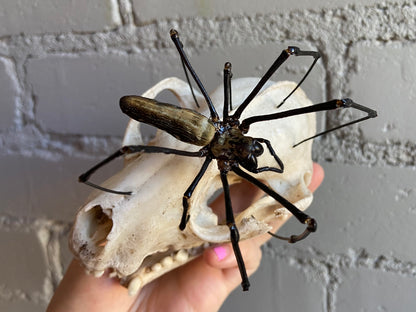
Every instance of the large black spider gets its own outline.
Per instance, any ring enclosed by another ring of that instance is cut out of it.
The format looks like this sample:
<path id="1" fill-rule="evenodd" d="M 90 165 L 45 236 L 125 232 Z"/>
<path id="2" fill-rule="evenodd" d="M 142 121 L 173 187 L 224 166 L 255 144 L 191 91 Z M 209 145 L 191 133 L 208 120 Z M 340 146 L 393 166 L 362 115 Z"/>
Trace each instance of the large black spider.
<path id="1" fill-rule="evenodd" d="M 367 116 L 361 118 L 315 135 L 296 144 L 297 145 L 305 141 L 337 129 L 377 116 L 376 111 L 355 103 L 350 99 L 338 99 L 305 107 L 264 115 L 255 116 L 239 121 L 240 117 L 243 112 L 276 70 L 292 55 L 299 56 L 312 56 L 314 60 L 306 73 L 297 85 L 279 106 L 284 103 L 306 78 L 320 57 L 319 52 L 311 51 L 304 51 L 291 46 L 281 52 L 277 58 L 248 96 L 231 116 L 228 111 L 232 109 L 231 96 L 231 65 L 228 61 L 224 67 L 224 95 L 223 120 L 220 119 L 212 102 L 203 85 L 191 65 L 185 53 L 177 31 L 172 29 L 170 35 L 180 55 L 185 73 L 193 95 L 193 91 L 186 68 L 188 69 L 204 97 L 210 112 L 209 119 L 196 111 L 138 96 L 125 96 L 120 99 L 121 110 L 130 117 L 138 121 L 152 125 L 167 132 L 182 141 L 202 147 L 199 151 L 192 152 L 163 147 L 136 145 L 124 146 L 80 176 L 79 181 L 101 190 L 117 194 L 130 195 L 131 192 L 113 190 L 102 187 L 88 181 L 91 175 L 99 168 L 116 158 L 123 155 L 140 152 L 173 154 L 190 157 L 206 157 L 203 165 L 191 184 L 183 195 L 183 212 L 179 227 L 183 231 L 189 219 L 188 210 L 190 197 L 212 160 L 216 159 L 219 170 L 225 197 L 226 222 L 230 231 L 230 238 L 241 275 L 243 290 L 248 290 L 250 285 L 239 246 L 239 233 L 234 218 L 227 175 L 231 171 L 261 189 L 291 212 L 298 221 L 307 226 L 302 234 L 283 237 L 270 233 L 274 236 L 292 243 L 303 239 L 316 230 L 317 224 L 313 218 L 306 214 L 266 185 L 247 172 L 256 173 L 267 171 L 282 173 L 284 169 L 284 165 L 274 150 L 269 141 L 263 138 L 254 138 L 245 135 L 248 131 L 251 124 L 262 121 L 278 119 L 301 114 L 351 107 L 366 112 Z M 276 161 L 277 167 L 258 167 L 257 158 L 264 153 L 264 145 Z"/>

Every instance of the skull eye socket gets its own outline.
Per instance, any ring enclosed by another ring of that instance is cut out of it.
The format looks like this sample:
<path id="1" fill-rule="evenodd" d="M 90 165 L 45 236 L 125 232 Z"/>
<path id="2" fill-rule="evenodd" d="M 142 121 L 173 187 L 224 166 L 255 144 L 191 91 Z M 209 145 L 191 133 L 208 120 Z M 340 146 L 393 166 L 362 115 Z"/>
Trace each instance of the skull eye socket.
<path id="1" fill-rule="evenodd" d="M 256 188 L 250 183 L 247 181 L 243 180 L 238 182 L 237 182 L 230 185 L 230 194 L 232 198 L 232 206 L 235 217 L 245 210 L 261 197 L 268 196 L 260 190 Z M 217 190 L 213 194 L 210 199 L 209 206 L 212 210 L 212 212 L 218 216 L 218 225 L 226 225 L 226 216 L 224 206 L 224 195 L 222 187 Z M 267 184 L 267 182 L 262 180 L 260 181 Z"/>

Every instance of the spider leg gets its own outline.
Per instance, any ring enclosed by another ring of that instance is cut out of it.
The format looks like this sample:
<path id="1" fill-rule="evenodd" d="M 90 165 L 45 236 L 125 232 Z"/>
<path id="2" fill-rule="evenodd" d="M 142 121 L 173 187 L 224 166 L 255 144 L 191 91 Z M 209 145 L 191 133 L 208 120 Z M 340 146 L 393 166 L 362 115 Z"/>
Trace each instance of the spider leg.
<path id="1" fill-rule="evenodd" d="M 258 142 L 265 143 L 270 153 L 274 158 L 278 164 L 280 168 L 269 167 L 267 166 L 258 168 L 250 172 L 257 173 L 265 171 L 271 171 L 279 173 L 283 173 L 284 169 L 284 165 L 280 158 L 278 157 L 271 144 L 269 140 L 262 138 L 255 138 Z"/>
<path id="2" fill-rule="evenodd" d="M 288 47 L 295 49 L 296 52 L 294 54 L 297 56 L 312 56 L 314 59 L 313 63 L 312 63 L 307 71 L 303 77 L 296 86 L 281 102 L 277 107 L 277 108 L 281 107 L 290 96 L 297 90 L 307 77 L 315 65 L 318 60 L 321 56 L 319 52 L 317 51 L 303 51 L 296 47 Z"/>
<path id="3" fill-rule="evenodd" d="M 195 71 L 189 61 L 183 49 L 183 45 L 179 38 L 179 35 L 177 31 L 171 28 L 170 33 L 171 38 L 174 43 L 183 62 L 188 69 L 194 80 L 198 86 L 206 101 L 209 109 L 210 110 L 210 114 L 213 121 L 218 121 L 219 117 L 216 111 L 211 99 L 208 94 L 206 90 Z"/>
<path id="4" fill-rule="evenodd" d="M 287 117 L 309 113 L 323 111 L 327 111 L 342 108 L 355 108 L 368 114 L 364 117 L 339 126 L 322 132 L 315 135 L 311 137 L 305 139 L 298 143 L 293 146 L 294 147 L 306 141 L 333 131 L 346 126 L 363 121 L 367 119 L 377 117 L 377 112 L 365 106 L 358 104 L 354 102 L 348 98 L 343 99 L 336 99 L 321 103 L 299 108 L 271 114 L 254 116 L 243 120 L 239 127 L 244 133 L 248 132 L 249 128 L 252 123 L 264 121 L 269 120 L 274 120 Z"/>
<path id="5" fill-rule="evenodd" d="M 239 269 L 242 280 L 241 286 L 242 284 L 243 291 L 247 291 L 249 289 L 250 285 L 247 274 L 244 262 L 238 242 L 239 242 L 239 234 L 237 226 L 236 226 L 232 209 L 229 186 L 227 178 L 227 171 L 221 171 L 220 175 L 223 186 L 225 202 L 226 216 L 226 221 L 230 231 L 230 238 Z"/>
<path id="6" fill-rule="evenodd" d="M 113 190 L 106 188 L 100 186 L 89 181 L 88 181 L 92 174 L 100 168 L 107 164 L 113 160 L 123 155 L 127 154 L 131 154 L 140 152 L 151 153 L 157 153 L 174 154 L 183 156 L 196 157 L 202 157 L 206 154 L 204 149 L 194 152 L 185 151 L 162 147 L 153 146 L 133 145 L 129 145 L 121 148 L 100 162 L 84 173 L 79 176 L 78 181 L 100 190 L 111 193 L 123 195 L 131 195 L 132 192 L 120 191 Z"/>
<path id="7" fill-rule="evenodd" d="M 232 74 L 231 70 L 232 66 L 230 62 L 226 62 L 224 66 L 223 75 L 224 73 L 224 83 L 223 81 L 224 87 L 224 99 L 223 116 L 223 120 L 225 120 L 228 116 L 229 110 L 232 110 L 232 106 L 231 83 Z"/>
<path id="8" fill-rule="evenodd" d="M 188 85 L 189 85 L 192 96 L 197 107 L 198 108 L 200 108 L 200 106 L 197 100 L 195 95 L 194 90 L 190 81 L 190 80 L 187 69 L 185 65 L 184 61 L 181 57 L 181 62 L 183 69 Z"/>
<path id="9" fill-rule="evenodd" d="M 267 194 L 272 197 L 290 211 L 295 218 L 300 222 L 307 226 L 304 232 L 298 235 L 293 235 L 289 237 L 283 237 L 270 233 L 274 237 L 288 241 L 290 243 L 294 243 L 303 239 L 307 237 L 310 233 L 315 232 L 317 228 L 317 224 L 315 220 L 311 217 L 300 210 L 294 205 L 266 185 L 247 173 L 242 170 L 238 167 L 234 167 L 232 169 L 235 173 L 261 189 Z"/>
<path id="10" fill-rule="evenodd" d="M 366 116 L 341 125 L 324 131 L 303 140 L 292 146 L 295 147 L 301 144 L 302 143 L 317 137 L 339 129 L 368 119 L 377 117 L 377 112 L 365 106 L 358 104 L 354 102 L 350 99 L 346 99 L 344 100 L 349 102 L 348 103 L 346 107 L 351 107 L 359 110 L 368 114 Z"/>
<path id="11" fill-rule="evenodd" d="M 297 47 L 289 46 L 287 49 L 283 50 L 274 62 L 251 92 L 243 102 L 237 109 L 233 116 L 234 118 L 239 119 L 241 115 L 244 110 L 248 105 L 260 91 L 261 89 L 276 71 L 291 55 L 302 56 L 314 56 L 314 61 L 306 73 L 301 80 L 288 96 L 283 100 L 279 106 L 281 106 L 284 102 L 303 82 L 309 74 L 312 69 L 316 63 L 320 56 L 319 52 L 313 51 L 305 51 L 301 50 Z"/>
<path id="12" fill-rule="evenodd" d="M 188 211 L 189 205 L 189 200 L 191 197 L 195 188 L 206 171 L 212 159 L 213 158 L 207 157 L 206 158 L 200 170 L 197 175 L 194 179 L 191 184 L 185 192 L 183 196 L 183 212 L 180 224 L 179 226 L 180 230 L 184 230 L 189 219 Z"/>

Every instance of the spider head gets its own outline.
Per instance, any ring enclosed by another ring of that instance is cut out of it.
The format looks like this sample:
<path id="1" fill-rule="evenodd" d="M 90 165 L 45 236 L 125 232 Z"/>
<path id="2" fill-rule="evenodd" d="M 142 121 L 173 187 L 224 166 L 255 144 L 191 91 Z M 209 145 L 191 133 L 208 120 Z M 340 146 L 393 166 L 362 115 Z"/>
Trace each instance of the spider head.
<path id="1" fill-rule="evenodd" d="M 247 144 L 247 153 L 246 153 L 244 158 L 240 158 L 239 162 L 241 166 L 248 170 L 252 172 L 256 170 L 258 166 L 257 159 L 257 157 L 263 154 L 264 150 L 263 146 L 257 140 L 253 139 L 250 144 Z"/>
<path id="2" fill-rule="evenodd" d="M 252 154 L 257 157 L 263 154 L 264 150 L 263 145 L 262 147 L 261 143 L 254 139 L 252 144 L 251 146 Z"/>

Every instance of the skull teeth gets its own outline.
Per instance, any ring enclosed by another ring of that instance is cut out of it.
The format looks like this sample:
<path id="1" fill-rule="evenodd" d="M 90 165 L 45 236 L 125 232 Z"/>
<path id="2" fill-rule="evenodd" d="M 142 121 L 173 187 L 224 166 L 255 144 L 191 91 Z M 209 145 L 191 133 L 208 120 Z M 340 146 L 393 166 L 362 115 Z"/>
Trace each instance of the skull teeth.
<path id="1" fill-rule="evenodd" d="M 178 262 L 186 262 L 184 261 L 188 260 L 189 256 L 188 251 L 184 249 L 180 250 L 174 255 L 174 260 Z"/>
<path id="2" fill-rule="evenodd" d="M 162 263 L 160 264 L 164 267 L 168 267 L 172 265 L 174 261 L 172 257 L 170 256 L 166 256 L 168 257 L 163 258 L 160 263 Z"/>
<path id="3" fill-rule="evenodd" d="M 158 263 L 154 264 L 151 268 L 152 271 L 156 272 L 161 271 L 163 267 L 161 263 Z"/>
<path id="4" fill-rule="evenodd" d="M 100 277 L 104 275 L 104 270 L 96 270 L 98 271 L 94 271 L 91 273 L 95 276 L 93 277 Z"/>
<path id="5" fill-rule="evenodd" d="M 130 295 L 136 295 L 142 286 L 142 285 L 146 284 L 148 280 L 152 280 L 176 267 L 177 267 L 185 263 L 191 258 L 195 257 L 201 254 L 204 249 L 212 245 L 208 243 L 205 243 L 200 246 L 188 249 L 182 249 L 171 255 L 166 256 L 162 258 L 159 262 L 154 263 L 150 266 L 140 270 L 140 273 L 130 280 L 128 286 L 128 290 Z"/>
<path id="6" fill-rule="evenodd" d="M 164 269 L 168 269 L 179 264 L 185 263 L 190 257 L 194 257 L 201 253 L 201 251 L 209 246 L 209 244 L 205 244 L 198 247 L 193 248 L 189 249 L 182 249 L 176 252 L 175 254 L 167 256 L 163 258 L 158 262 L 143 270 L 148 274 L 152 272 L 158 272 Z"/>
<path id="7" fill-rule="evenodd" d="M 130 296 L 136 295 L 142 286 L 143 284 L 142 279 L 139 277 L 134 277 L 129 283 L 128 288 L 128 292 Z"/>

